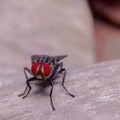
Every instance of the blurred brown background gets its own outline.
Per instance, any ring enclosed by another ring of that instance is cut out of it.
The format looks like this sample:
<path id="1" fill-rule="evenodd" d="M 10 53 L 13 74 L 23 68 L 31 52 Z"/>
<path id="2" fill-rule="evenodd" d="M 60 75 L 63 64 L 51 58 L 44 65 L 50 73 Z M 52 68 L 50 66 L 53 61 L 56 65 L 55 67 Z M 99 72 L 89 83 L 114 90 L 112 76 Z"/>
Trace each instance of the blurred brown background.
<path id="1" fill-rule="evenodd" d="M 115 59 L 119 59 L 120 57 L 120 0 L 89 0 L 90 5 L 94 16 L 94 25 L 96 41 L 95 40 L 96 46 L 96 55 L 97 61 L 102 61 Z"/>
<path id="2" fill-rule="evenodd" d="M 26 0 L 1 0 L 0 3 L 0 56 L 1 54 L 0 62 L 2 65 L 7 64 L 6 66 L 11 65 L 11 69 L 15 63 L 17 68 L 19 67 L 23 68 L 25 66 L 30 66 L 30 56 L 34 54 L 42 54 L 55 55 L 68 54 L 69 58 L 66 58 L 65 63 L 67 67 L 72 69 L 87 65 L 94 63 L 95 54 L 94 49 L 94 34 L 92 17 L 90 9 L 87 1 L 82 2 L 78 0 L 73 1 L 71 0 L 36 0 L 32 1 Z M 9 68 L 6 67 L 5 70 Z"/>
<path id="3" fill-rule="evenodd" d="M 120 1 L 116 0 L 88 0 L 83 1 L 77 0 L 71 1 L 73 0 L 36 0 L 32 1 L 26 0 L 1 0 L 0 3 L 0 56 L 1 54 L 0 62 L 3 66 L 5 64 L 9 65 L 16 61 L 14 64 L 22 67 L 29 64 L 30 60 L 30 56 L 33 54 L 46 54 L 53 55 L 68 54 L 69 56 L 65 62 L 66 66 L 71 69 L 89 65 L 97 62 L 114 59 L 120 59 L 120 46 L 119 48 L 120 42 Z"/>

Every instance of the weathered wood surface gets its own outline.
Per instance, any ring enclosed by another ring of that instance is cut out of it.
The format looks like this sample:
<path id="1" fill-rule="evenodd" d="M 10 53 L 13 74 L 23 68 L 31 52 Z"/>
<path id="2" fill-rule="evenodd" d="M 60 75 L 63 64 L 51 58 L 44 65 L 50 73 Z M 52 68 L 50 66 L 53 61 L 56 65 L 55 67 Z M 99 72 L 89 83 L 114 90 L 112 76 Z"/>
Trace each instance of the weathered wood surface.
<path id="1" fill-rule="evenodd" d="M 56 111 L 52 111 L 50 104 L 49 97 L 49 93 L 50 87 L 42 84 L 43 85 L 36 83 L 37 84 L 32 84 L 33 88 L 33 89 L 30 95 L 25 99 L 20 98 L 17 96 L 25 87 L 25 85 L 24 76 L 20 76 L 19 74 L 16 74 L 16 76 L 11 75 L 11 73 L 15 73 L 16 72 L 11 70 L 9 74 L 7 75 L 10 76 L 6 79 L 2 76 L 1 75 L 0 82 L 0 120 L 55 120 L 120 120 L 120 62 L 118 59 L 117 61 L 103 62 L 105 63 L 96 64 L 92 66 L 71 71 L 68 71 L 65 84 L 69 91 L 70 91 L 76 96 L 75 98 L 71 98 L 71 97 L 67 95 L 60 85 L 61 81 L 61 77 L 56 80 L 54 86 L 53 98 L 54 104 L 56 108 Z"/>

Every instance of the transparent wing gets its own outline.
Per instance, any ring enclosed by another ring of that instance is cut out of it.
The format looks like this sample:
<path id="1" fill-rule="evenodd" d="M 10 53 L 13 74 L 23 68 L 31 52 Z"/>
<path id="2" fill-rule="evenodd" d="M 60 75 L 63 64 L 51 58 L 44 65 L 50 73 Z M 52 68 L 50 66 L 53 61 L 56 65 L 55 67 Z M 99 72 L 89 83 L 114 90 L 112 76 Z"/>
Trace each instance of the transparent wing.
<path id="1" fill-rule="evenodd" d="M 51 56 L 55 61 L 59 61 L 63 59 L 69 55 L 61 55 L 59 56 Z"/>

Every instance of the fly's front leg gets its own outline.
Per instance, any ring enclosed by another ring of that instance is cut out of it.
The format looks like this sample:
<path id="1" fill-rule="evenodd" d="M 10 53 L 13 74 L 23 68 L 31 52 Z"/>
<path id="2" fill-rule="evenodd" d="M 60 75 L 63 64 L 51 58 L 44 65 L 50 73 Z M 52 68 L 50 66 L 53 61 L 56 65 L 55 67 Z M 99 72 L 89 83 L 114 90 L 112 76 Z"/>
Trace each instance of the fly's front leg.
<path id="1" fill-rule="evenodd" d="M 60 66 L 61 68 L 59 73 L 63 74 L 63 76 L 62 85 L 64 89 L 68 94 L 69 95 L 73 97 L 76 97 L 74 95 L 69 92 L 66 88 L 64 84 L 65 80 L 66 73 L 66 69 L 64 68 L 63 67 L 63 63 L 61 61 Z"/>
<path id="2" fill-rule="evenodd" d="M 53 86 L 53 82 L 50 80 L 48 80 L 49 84 L 51 85 L 51 89 L 50 93 L 49 97 L 50 95 L 51 106 L 54 111 L 55 109 L 52 98 Z"/>
<path id="3" fill-rule="evenodd" d="M 27 80 L 26 81 L 27 86 L 26 87 L 23 93 L 18 95 L 19 97 L 22 96 L 23 96 L 23 98 L 27 97 L 27 96 L 30 92 L 32 88 L 30 85 L 30 82 L 36 80 L 36 79 L 37 78 L 33 77 Z M 28 88 L 28 92 L 27 90 Z"/>
<path id="4" fill-rule="evenodd" d="M 27 72 L 31 74 L 32 76 L 32 73 L 30 69 L 26 67 L 24 68 L 24 72 L 26 79 L 26 83 L 27 85 L 23 93 L 18 95 L 19 97 L 24 95 L 27 91 L 28 87 L 30 90 L 31 88 L 29 84 L 29 81 L 31 81 L 31 79 L 28 79 Z"/>
<path id="5" fill-rule="evenodd" d="M 27 72 L 33 76 L 33 75 L 30 69 L 26 67 L 24 67 L 24 72 L 26 79 L 28 79 Z"/>
<path id="6" fill-rule="evenodd" d="M 18 97 L 19 97 L 23 96 L 26 92 L 28 88 L 28 85 L 27 85 L 23 93 L 19 94 Z"/>

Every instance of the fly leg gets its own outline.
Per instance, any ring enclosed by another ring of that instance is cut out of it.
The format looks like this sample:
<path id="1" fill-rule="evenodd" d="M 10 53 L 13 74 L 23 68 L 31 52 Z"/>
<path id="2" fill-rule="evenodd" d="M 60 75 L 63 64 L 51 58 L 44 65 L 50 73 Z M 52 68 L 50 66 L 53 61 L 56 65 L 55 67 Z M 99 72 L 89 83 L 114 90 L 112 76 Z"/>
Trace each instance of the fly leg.
<path id="1" fill-rule="evenodd" d="M 28 79 L 27 72 L 33 76 L 33 75 L 30 69 L 26 67 L 24 67 L 24 72 L 26 79 Z"/>
<path id="2" fill-rule="evenodd" d="M 55 109 L 52 98 L 53 86 L 53 82 L 50 80 L 48 80 L 48 81 L 51 86 L 51 90 L 49 95 L 50 97 L 51 106 L 54 111 Z"/>
<path id="3" fill-rule="evenodd" d="M 26 79 L 26 83 L 27 85 L 23 93 L 18 95 L 19 97 L 24 95 L 29 87 L 29 92 L 31 88 L 30 84 L 30 81 L 32 81 L 32 77 L 31 79 L 28 79 L 27 72 L 31 74 L 32 76 L 31 70 L 26 67 L 24 68 L 24 72 Z"/>
<path id="4" fill-rule="evenodd" d="M 23 93 L 18 95 L 19 97 L 22 96 L 24 97 L 22 98 L 26 98 L 27 96 L 30 92 L 32 88 L 30 85 L 30 82 L 36 80 L 36 79 L 37 78 L 33 77 L 27 80 L 26 81 L 27 86 L 26 87 Z M 28 91 L 27 92 L 27 90 L 28 90 Z"/>
<path id="5" fill-rule="evenodd" d="M 74 95 L 69 92 L 66 88 L 64 84 L 65 80 L 66 73 L 66 69 L 64 68 L 63 67 L 63 63 L 61 61 L 60 66 L 61 68 L 59 73 L 63 74 L 63 76 L 62 85 L 64 89 L 68 94 L 69 95 L 72 97 L 76 97 Z"/>

